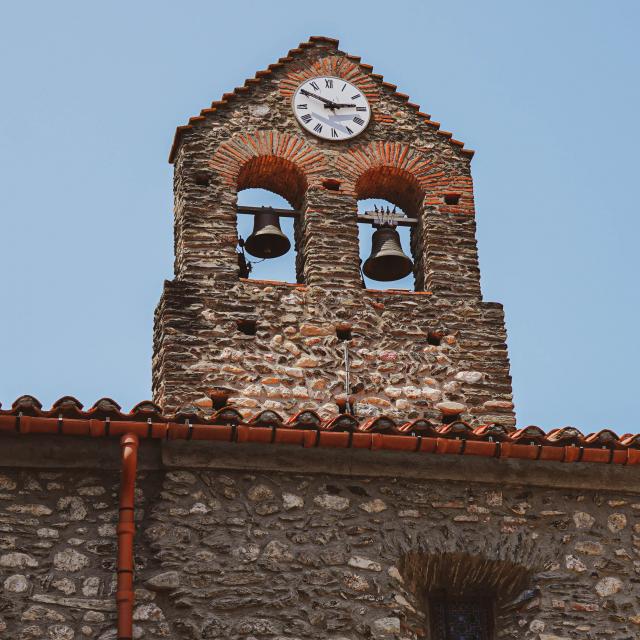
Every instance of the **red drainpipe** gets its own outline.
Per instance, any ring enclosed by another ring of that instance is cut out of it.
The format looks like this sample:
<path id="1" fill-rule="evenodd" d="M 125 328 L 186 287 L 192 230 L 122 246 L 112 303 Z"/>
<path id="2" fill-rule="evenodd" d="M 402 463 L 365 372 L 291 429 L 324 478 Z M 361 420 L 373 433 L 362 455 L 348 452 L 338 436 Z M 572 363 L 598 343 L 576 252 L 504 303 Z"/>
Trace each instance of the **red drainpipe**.
<path id="1" fill-rule="evenodd" d="M 117 588 L 116 597 L 118 616 L 117 626 L 118 632 L 118 640 L 131 640 L 133 636 L 133 609 L 134 601 L 133 578 L 134 563 L 133 556 L 133 543 L 135 531 L 134 512 L 135 482 L 137 465 L 138 437 L 134 434 L 127 434 L 121 437 L 122 457 L 122 469 L 118 529 Z"/>

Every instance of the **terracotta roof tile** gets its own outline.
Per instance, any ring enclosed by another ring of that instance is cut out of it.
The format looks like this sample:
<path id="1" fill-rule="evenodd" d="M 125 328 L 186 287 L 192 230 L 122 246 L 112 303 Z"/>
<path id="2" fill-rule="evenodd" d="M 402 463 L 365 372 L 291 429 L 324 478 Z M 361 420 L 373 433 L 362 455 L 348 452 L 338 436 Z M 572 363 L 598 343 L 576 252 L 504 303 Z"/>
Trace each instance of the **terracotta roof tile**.
<path id="1" fill-rule="evenodd" d="M 43 406 L 35 397 L 28 395 L 23 395 L 16 399 L 12 405 L 12 411 L 21 413 L 25 415 L 39 415 Z"/>
<path id="2" fill-rule="evenodd" d="M 239 411 L 231 407 L 225 407 L 220 409 L 214 413 L 209 421 L 209 423 L 228 425 L 236 425 L 244 422 L 242 415 Z"/>
<path id="3" fill-rule="evenodd" d="M 385 433 L 390 434 L 396 432 L 397 427 L 395 421 L 391 418 L 385 415 L 381 415 L 369 419 L 363 422 L 358 428 L 359 431 L 375 433 Z"/>
<path id="4" fill-rule="evenodd" d="M 107 397 L 97 400 L 87 413 L 87 417 L 94 419 L 121 419 L 122 414 L 120 405 L 112 399 Z"/>
<path id="5" fill-rule="evenodd" d="M 437 429 L 438 435 L 455 438 L 470 439 L 482 439 L 482 436 L 475 434 L 473 428 L 468 424 L 462 421 L 457 421 L 443 425 Z"/>
<path id="6" fill-rule="evenodd" d="M 249 424 L 258 426 L 269 427 L 283 427 L 283 419 L 278 413 L 272 410 L 263 410 L 254 416 L 249 420 Z"/>
<path id="7" fill-rule="evenodd" d="M 495 423 L 475 427 L 462 421 L 439 425 L 426 418 L 419 418 L 399 424 L 396 420 L 384 415 L 361 419 L 348 413 L 337 414 L 324 420 L 315 410 L 303 409 L 286 419 L 273 410 L 262 410 L 247 421 L 231 403 L 208 415 L 194 404 L 186 405 L 173 415 L 165 415 L 160 407 L 149 401 L 140 402 L 128 413 L 122 412 L 120 405 L 110 398 L 101 398 L 87 411 L 76 398 L 65 396 L 56 401 L 49 410 L 45 410 L 38 399 L 30 395 L 23 395 L 16 399 L 9 410 L 0 410 L 0 433 L 49 434 L 101 437 L 117 437 L 132 432 L 143 438 L 207 440 L 293 444 L 306 447 L 336 447 L 392 450 L 425 453 L 528 459 L 533 461 L 584 462 L 615 464 L 640 464 L 640 434 L 626 434 L 619 436 L 608 428 L 585 436 L 575 427 L 556 428 L 546 433 L 535 425 L 519 429 Z"/>
<path id="8" fill-rule="evenodd" d="M 353 432 L 358 428 L 359 424 L 357 419 L 353 416 L 349 414 L 341 414 L 331 418 L 323 423 L 322 428 L 327 431 L 340 432 Z"/>
<path id="9" fill-rule="evenodd" d="M 322 424 L 322 418 L 315 411 L 306 409 L 293 415 L 284 425 L 291 428 L 306 429 L 319 429 Z"/>
<path id="10" fill-rule="evenodd" d="M 162 412 L 162 408 L 150 401 L 142 401 L 134 406 L 129 415 L 136 420 L 142 420 L 163 421 Z"/>

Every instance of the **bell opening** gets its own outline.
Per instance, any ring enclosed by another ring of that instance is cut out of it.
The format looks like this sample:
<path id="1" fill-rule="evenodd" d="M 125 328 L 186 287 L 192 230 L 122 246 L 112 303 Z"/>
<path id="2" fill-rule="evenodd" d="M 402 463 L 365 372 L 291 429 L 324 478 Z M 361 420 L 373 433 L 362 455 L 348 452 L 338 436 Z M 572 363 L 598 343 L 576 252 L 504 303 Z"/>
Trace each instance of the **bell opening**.
<path id="1" fill-rule="evenodd" d="M 388 227 L 377 229 L 366 223 L 358 224 L 359 234 L 360 255 L 365 288 L 378 290 L 393 289 L 415 291 L 415 285 L 411 253 L 410 228 L 406 226 Z M 371 211 L 388 209 L 401 216 L 406 213 L 389 201 L 381 199 L 363 199 L 358 202 L 358 209 L 361 214 Z"/>
<path id="2" fill-rule="evenodd" d="M 256 234 L 256 215 L 238 213 L 237 218 L 238 237 L 244 240 L 245 257 L 251 267 L 250 278 L 257 280 L 271 280 L 292 283 L 296 282 L 296 253 L 293 246 L 294 230 L 294 220 L 291 218 L 275 216 L 276 225 L 269 224 L 270 220 L 262 219 L 263 224 Z M 238 192 L 238 206 L 271 207 L 275 209 L 291 209 L 289 202 L 280 196 L 268 190 L 259 188 L 250 188 Z"/>

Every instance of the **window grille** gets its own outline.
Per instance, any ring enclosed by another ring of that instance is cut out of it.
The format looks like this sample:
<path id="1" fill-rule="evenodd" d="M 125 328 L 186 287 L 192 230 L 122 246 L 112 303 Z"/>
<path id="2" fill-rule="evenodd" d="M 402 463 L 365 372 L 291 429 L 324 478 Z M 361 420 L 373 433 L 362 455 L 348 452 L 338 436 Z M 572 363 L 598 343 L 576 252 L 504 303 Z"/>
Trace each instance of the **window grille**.
<path id="1" fill-rule="evenodd" d="M 443 599 L 431 602 L 431 615 L 433 636 L 434 640 L 491 640 L 491 611 L 488 603 L 482 600 L 466 599 Z"/>

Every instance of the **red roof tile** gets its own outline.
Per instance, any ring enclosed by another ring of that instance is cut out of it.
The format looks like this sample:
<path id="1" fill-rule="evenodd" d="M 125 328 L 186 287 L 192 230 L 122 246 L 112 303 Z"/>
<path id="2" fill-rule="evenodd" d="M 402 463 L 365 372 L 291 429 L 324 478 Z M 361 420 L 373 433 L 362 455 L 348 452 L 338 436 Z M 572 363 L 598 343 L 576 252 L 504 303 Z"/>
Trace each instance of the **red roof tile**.
<path id="1" fill-rule="evenodd" d="M 172 415 L 163 414 L 161 408 L 149 401 L 140 402 L 128 413 L 123 413 L 120 406 L 111 398 L 102 398 L 86 411 L 78 400 L 70 396 L 61 397 L 46 411 L 34 396 L 25 395 L 18 398 L 7 411 L 0 409 L 0 434 L 53 434 L 98 437 L 115 437 L 134 432 L 141 438 L 206 440 L 292 444 L 308 447 L 329 447 L 395 450 L 426 453 L 463 455 L 565 462 L 587 462 L 617 464 L 640 464 L 640 434 L 626 434 L 620 437 L 608 428 L 586 436 L 574 427 L 555 428 L 547 433 L 535 425 L 517 429 L 494 423 L 474 427 L 462 421 L 437 425 L 425 418 L 399 423 L 390 417 L 383 415 L 361 420 L 347 413 L 338 414 L 325 419 L 313 410 L 304 409 L 285 419 L 275 411 L 264 410 L 247 420 L 231 405 L 224 406 L 207 417 L 197 405 L 187 405 Z"/>

